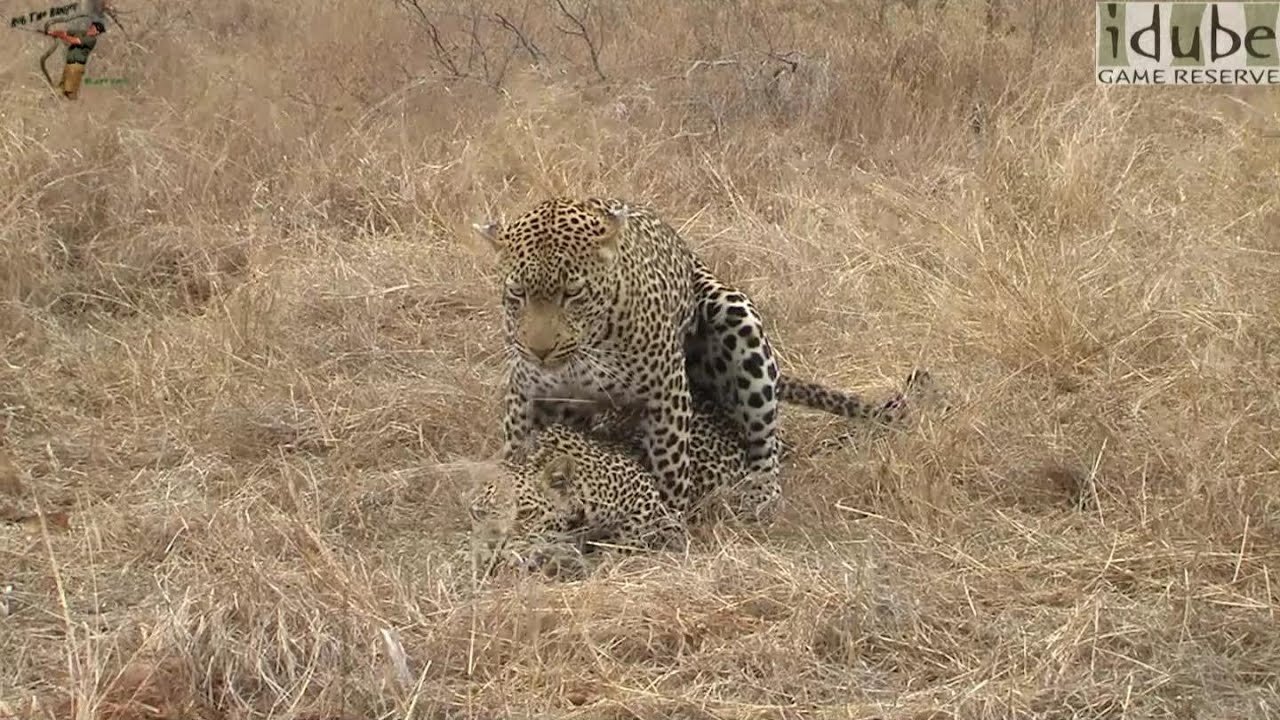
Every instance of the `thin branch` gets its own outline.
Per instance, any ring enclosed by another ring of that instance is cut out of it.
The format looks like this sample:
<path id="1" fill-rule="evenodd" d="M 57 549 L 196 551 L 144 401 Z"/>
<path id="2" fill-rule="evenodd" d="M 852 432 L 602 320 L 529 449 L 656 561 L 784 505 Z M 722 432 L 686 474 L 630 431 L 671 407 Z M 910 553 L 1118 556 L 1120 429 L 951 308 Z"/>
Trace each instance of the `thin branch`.
<path id="1" fill-rule="evenodd" d="M 286 91 L 284 96 L 296 102 L 313 107 L 327 110 L 335 112 L 342 112 L 345 108 L 340 105 L 333 105 L 314 101 L 295 92 Z"/>
<path id="2" fill-rule="evenodd" d="M 796 72 L 799 66 L 799 62 L 798 58 L 802 55 L 797 51 L 789 51 L 785 53 L 778 53 L 771 50 L 768 54 L 768 58 L 788 66 L 779 72 L 784 72 L 788 70 L 792 72 Z"/>
<path id="3" fill-rule="evenodd" d="M 676 80 L 681 79 L 688 80 L 695 71 L 705 68 L 712 68 L 738 65 L 739 61 L 735 59 L 718 59 L 714 60 L 699 60 L 695 61 L 682 73 L 665 76 L 660 79 L 667 80 Z"/>
<path id="4" fill-rule="evenodd" d="M 398 4 L 416 11 L 419 17 L 419 22 L 426 30 L 428 36 L 435 50 L 436 60 L 452 75 L 456 77 L 464 77 L 465 75 L 458 67 L 452 56 L 452 54 L 444 45 L 437 25 L 432 21 L 423 8 L 419 5 L 418 0 L 397 0 Z"/>
<path id="5" fill-rule="evenodd" d="M 584 22 L 589 12 L 590 3 L 584 3 L 581 17 L 574 14 L 567 8 L 563 0 L 554 0 L 562 13 L 566 17 L 576 26 L 576 30 L 557 27 L 562 33 L 582 38 L 586 44 L 588 48 L 593 68 L 601 80 L 608 80 L 601 67 L 598 50 L 595 43 Z"/>
<path id="6" fill-rule="evenodd" d="M 532 61 L 536 63 L 541 61 L 543 54 L 521 28 L 510 21 L 500 13 L 495 13 L 495 17 L 499 25 L 513 34 L 519 44 L 529 55 Z"/>
<path id="7" fill-rule="evenodd" d="M 467 65 L 469 71 L 474 65 L 475 58 L 479 57 L 482 74 L 486 80 L 490 80 L 489 60 L 485 45 L 481 40 L 480 26 L 481 16 L 473 4 L 470 15 L 466 19 L 470 22 L 469 32 L 470 48 Z"/>

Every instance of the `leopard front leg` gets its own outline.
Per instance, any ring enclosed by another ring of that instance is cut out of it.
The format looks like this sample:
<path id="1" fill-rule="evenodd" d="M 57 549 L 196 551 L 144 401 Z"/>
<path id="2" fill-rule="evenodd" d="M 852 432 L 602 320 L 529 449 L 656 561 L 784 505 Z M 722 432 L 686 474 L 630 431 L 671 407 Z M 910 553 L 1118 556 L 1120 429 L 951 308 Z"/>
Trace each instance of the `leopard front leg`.
<path id="1" fill-rule="evenodd" d="M 687 549 L 689 540 L 687 529 L 682 521 L 666 508 L 660 508 L 658 514 L 634 525 L 625 525 L 616 531 L 613 543 L 626 552 L 633 550 L 646 549 L 682 552 Z"/>
<path id="2" fill-rule="evenodd" d="M 534 403 L 525 390 L 523 385 L 514 378 L 509 381 L 503 400 L 503 415 L 501 425 L 503 444 L 500 457 L 505 461 L 518 464 L 523 462 L 531 450 L 531 441 L 534 430 Z"/>
<path id="3" fill-rule="evenodd" d="M 658 371 L 660 376 L 652 382 L 653 394 L 645 400 L 645 410 L 641 419 L 641 434 L 645 456 L 650 470 L 658 480 L 660 494 L 663 502 L 681 517 L 692 502 L 693 488 L 689 450 L 692 404 L 682 351 L 669 355 Z"/>
<path id="4" fill-rule="evenodd" d="M 501 458 L 519 464 L 537 445 L 537 433 L 553 425 L 560 424 L 582 432 L 590 431 L 593 418 L 602 410 L 597 404 L 575 400 L 554 399 L 540 395 L 530 374 L 516 367 L 510 375 L 503 401 L 502 433 L 503 441 Z"/>

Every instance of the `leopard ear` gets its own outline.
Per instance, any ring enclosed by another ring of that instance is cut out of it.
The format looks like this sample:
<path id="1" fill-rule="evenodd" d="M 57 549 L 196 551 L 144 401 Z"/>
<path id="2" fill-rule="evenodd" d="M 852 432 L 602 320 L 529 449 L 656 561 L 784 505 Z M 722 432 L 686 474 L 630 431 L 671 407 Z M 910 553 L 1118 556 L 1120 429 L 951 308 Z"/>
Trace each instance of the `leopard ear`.
<path id="1" fill-rule="evenodd" d="M 602 216 L 604 223 L 604 232 L 600 239 L 598 251 L 601 257 L 607 262 L 612 262 L 617 256 L 622 236 L 628 221 L 630 211 L 626 203 L 607 209 Z"/>
<path id="2" fill-rule="evenodd" d="M 505 247 L 501 244 L 502 225 L 498 222 L 489 222 L 485 223 L 473 223 L 472 228 L 486 243 L 492 250 L 501 253 Z"/>
<path id="3" fill-rule="evenodd" d="M 542 473 L 542 478 L 546 488 L 557 492 L 566 490 L 571 483 L 576 467 L 576 463 L 573 457 L 567 454 L 560 454 L 548 462 Z"/>

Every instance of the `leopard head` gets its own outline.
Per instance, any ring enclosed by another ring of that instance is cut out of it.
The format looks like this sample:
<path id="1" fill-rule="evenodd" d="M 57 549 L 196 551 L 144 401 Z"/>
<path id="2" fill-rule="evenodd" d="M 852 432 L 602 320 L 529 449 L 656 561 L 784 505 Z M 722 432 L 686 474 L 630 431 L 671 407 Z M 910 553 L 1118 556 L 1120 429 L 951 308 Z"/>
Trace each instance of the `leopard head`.
<path id="1" fill-rule="evenodd" d="M 619 290 L 616 268 L 628 222 L 628 209 L 624 204 L 595 199 L 586 200 L 554 199 L 543 202 L 509 224 L 492 223 L 473 226 L 499 258 L 499 266 L 504 279 L 504 323 L 508 339 L 522 358 L 538 366 L 553 370 L 576 358 L 578 351 L 608 331 L 609 311 L 618 300 Z"/>
<path id="2" fill-rule="evenodd" d="M 551 457 L 537 470 L 534 465 L 518 469 L 510 468 L 508 476 L 499 483 L 490 483 L 479 492 L 470 509 L 471 523 L 472 558 L 479 575 L 487 575 L 502 565 L 529 570 L 541 568 L 547 557 L 572 550 L 580 555 L 582 540 L 578 537 L 585 522 L 585 510 L 572 488 L 579 467 L 571 455 L 562 452 Z"/>

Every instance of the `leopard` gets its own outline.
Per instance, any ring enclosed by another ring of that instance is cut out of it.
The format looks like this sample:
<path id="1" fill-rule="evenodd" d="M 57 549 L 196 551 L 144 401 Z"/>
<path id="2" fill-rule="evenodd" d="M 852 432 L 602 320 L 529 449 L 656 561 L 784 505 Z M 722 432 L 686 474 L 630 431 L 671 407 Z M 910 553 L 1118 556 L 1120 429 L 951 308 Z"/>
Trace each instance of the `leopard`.
<path id="1" fill-rule="evenodd" d="M 689 426 L 693 400 L 686 371 L 683 339 L 690 326 L 694 304 L 694 255 L 677 234 L 653 212 L 614 198 L 554 198 L 544 201 L 506 225 L 494 222 L 475 227 L 495 251 L 503 281 L 503 327 L 509 364 L 502 419 L 502 459 L 517 461 L 531 448 L 531 436 L 538 428 L 557 422 L 578 423 L 595 407 L 638 407 L 644 453 L 650 470 L 659 478 L 664 501 L 673 508 L 684 507 L 690 494 Z"/>
<path id="2" fill-rule="evenodd" d="M 710 399 L 695 403 L 690 426 L 693 487 L 691 510 L 679 517 L 663 504 L 656 477 L 643 465 L 642 442 L 634 411 L 607 410 L 594 417 L 589 432 L 558 423 L 536 432 L 536 452 L 522 464 L 503 463 L 504 471 L 476 494 L 469 505 L 475 558 L 490 571 L 499 566 L 539 569 L 549 575 L 582 578 L 593 550 L 606 543 L 626 553 L 648 548 L 682 549 L 687 546 L 687 529 L 693 524 L 719 517 L 750 522 L 764 522 L 774 517 L 782 492 L 776 478 L 753 476 L 737 425 Z M 814 385 L 832 407 L 876 407 L 864 414 L 886 425 L 901 424 L 912 401 L 937 387 L 927 370 L 912 370 L 904 389 L 877 404 L 865 403 L 855 395 Z"/>
<path id="3" fill-rule="evenodd" d="M 690 459 L 692 413 L 695 402 L 708 401 L 722 408 L 744 441 L 748 474 L 764 484 L 778 480 L 780 450 L 777 433 L 780 402 L 790 402 L 864 419 L 887 410 L 829 392 L 817 384 L 783 376 L 760 314 L 748 296 L 719 279 L 654 208 L 617 198 L 546 199 L 509 223 L 489 222 L 472 225 L 496 256 L 503 283 L 503 332 L 509 367 L 502 402 L 502 460 L 517 461 L 530 451 L 532 435 L 540 428 L 559 423 L 582 428 L 599 408 L 638 408 L 639 435 L 647 468 L 657 477 L 663 501 L 677 513 L 688 511 L 696 494 Z"/>
<path id="4" fill-rule="evenodd" d="M 520 463 L 501 461 L 497 481 L 491 480 L 468 502 L 474 561 L 488 573 L 500 565 L 530 568 L 556 567 L 559 575 L 579 575 L 582 568 L 572 564 L 604 545 L 626 552 L 657 549 L 681 550 L 687 545 L 686 524 L 663 503 L 655 477 L 643 466 L 641 457 L 621 442 L 593 437 L 569 426 L 555 423 L 537 432 L 536 449 Z M 708 473 L 721 472 L 709 466 Z"/>

